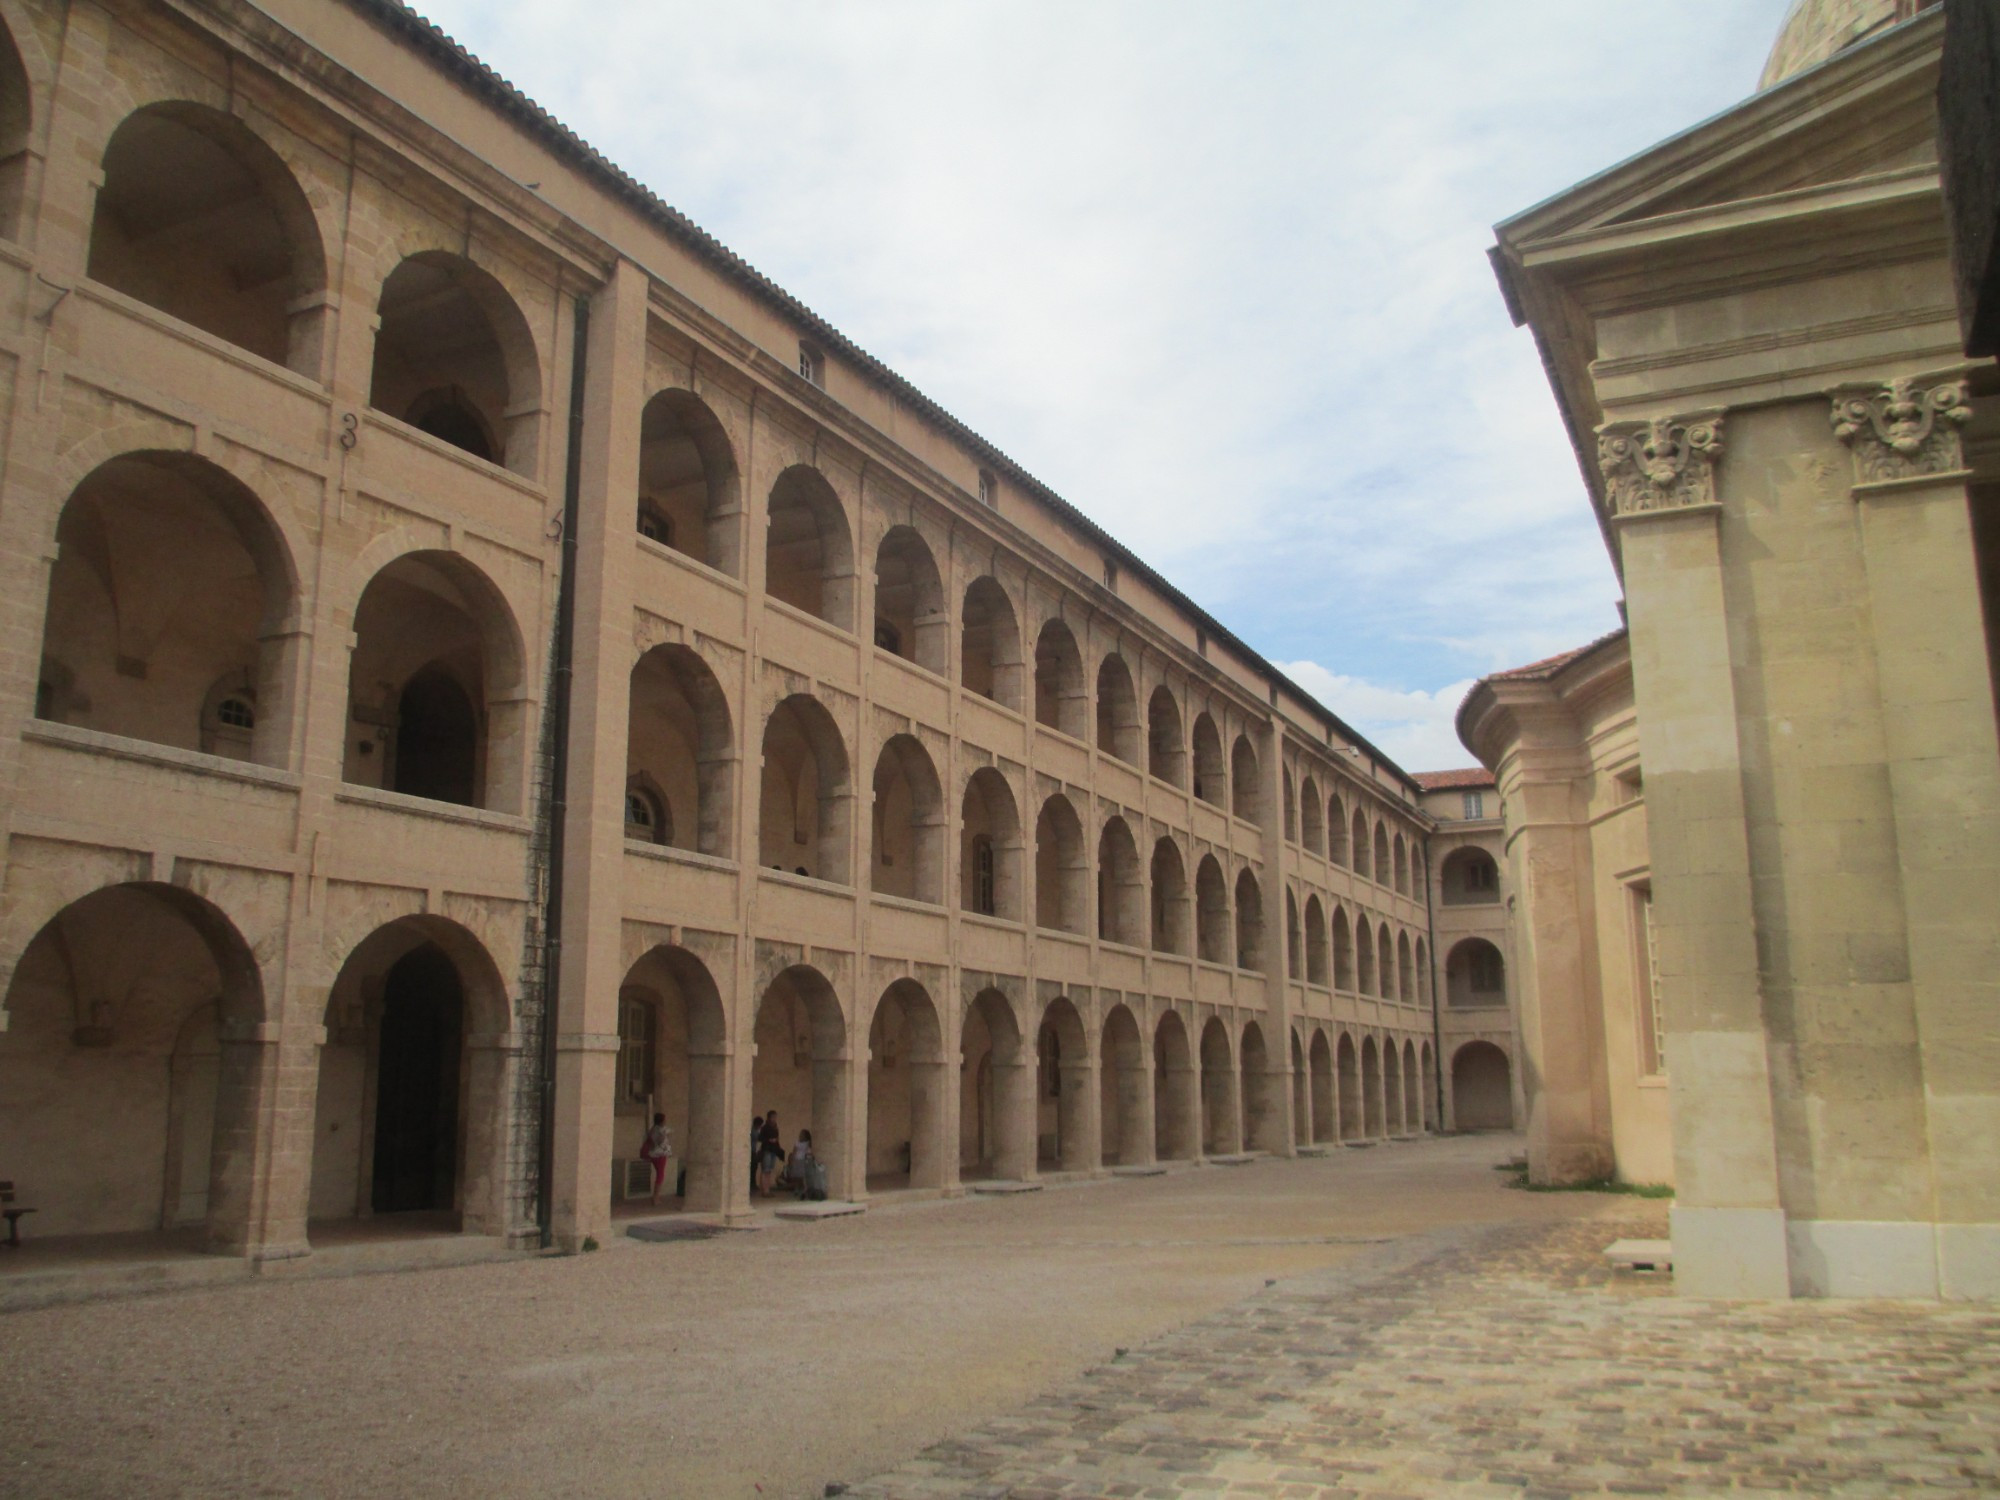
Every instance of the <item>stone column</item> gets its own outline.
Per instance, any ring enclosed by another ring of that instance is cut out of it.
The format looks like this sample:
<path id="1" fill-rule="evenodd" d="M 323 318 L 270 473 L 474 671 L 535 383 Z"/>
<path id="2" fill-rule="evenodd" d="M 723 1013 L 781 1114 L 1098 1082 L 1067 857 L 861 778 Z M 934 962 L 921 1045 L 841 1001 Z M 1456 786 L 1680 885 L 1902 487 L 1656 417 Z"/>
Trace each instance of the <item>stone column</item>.
<path id="1" fill-rule="evenodd" d="M 1854 1250 L 1887 1281 L 1884 1294 L 2000 1298 L 2000 1172 L 1992 1145 L 2000 1133 L 2000 1034 L 1995 1029 L 1994 936 L 2000 932 L 2000 736 L 1996 736 L 1992 663 L 1974 644 L 1988 638 L 1959 428 L 1971 417 L 1964 381 L 1895 381 L 1883 386 L 1842 390 L 1834 395 L 1834 430 L 1851 448 L 1876 659 L 1929 1141 L 1932 1225 L 1854 1225 L 1878 1242 Z"/>
<path id="2" fill-rule="evenodd" d="M 1066 1172 L 1096 1173 L 1102 1168 L 1102 1139 L 1100 1061 L 1094 1051 L 1081 1058 L 1063 1060 L 1058 1067 L 1061 1093 L 1059 1119 L 1065 1127 L 1060 1142 L 1060 1168 Z"/>
<path id="3" fill-rule="evenodd" d="M 1677 1291 L 1698 1296 L 1780 1298 L 1790 1296 L 1786 1223 L 1780 1197 L 1768 1051 L 1754 919 L 1737 702 L 1726 620 L 1715 469 L 1722 450 L 1722 414 L 1707 412 L 1681 418 L 1614 424 L 1599 432 L 1599 455 L 1623 562 L 1647 799 L 1660 995 L 1668 1036 L 1677 1192 L 1672 1218 Z"/>
<path id="4" fill-rule="evenodd" d="M 1160 1144 L 1155 1138 L 1154 1071 L 1149 1049 L 1143 1039 L 1134 1043 L 1132 1060 L 1117 1070 L 1114 1084 L 1120 1125 L 1121 1165 L 1150 1165 L 1158 1159 Z"/>
<path id="5" fill-rule="evenodd" d="M 1033 1044 L 1024 1036 L 1012 1061 L 1002 1061 L 996 1056 L 992 1063 L 997 1142 L 994 1151 L 993 1171 L 997 1179 L 1017 1181 L 1033 1181 L 1038 1175 L 1038 1140 L 1036 1087 L 1037 1067 Z"/>

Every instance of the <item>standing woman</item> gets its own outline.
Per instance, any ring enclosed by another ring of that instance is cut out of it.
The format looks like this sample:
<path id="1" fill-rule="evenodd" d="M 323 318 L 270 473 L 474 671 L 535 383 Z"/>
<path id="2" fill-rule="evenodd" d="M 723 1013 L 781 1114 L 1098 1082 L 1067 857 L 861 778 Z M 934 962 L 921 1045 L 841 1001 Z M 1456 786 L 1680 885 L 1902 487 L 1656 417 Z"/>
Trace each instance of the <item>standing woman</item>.
<path id="1" fill-rule="evenodd" d="M 784 1152 L 776 1111 L 770 1110 L 758 1135 L 758 1183 L 763 1194 L 768 1197 L 773 1193 L 777 1171 L 783 1160 Z"/>

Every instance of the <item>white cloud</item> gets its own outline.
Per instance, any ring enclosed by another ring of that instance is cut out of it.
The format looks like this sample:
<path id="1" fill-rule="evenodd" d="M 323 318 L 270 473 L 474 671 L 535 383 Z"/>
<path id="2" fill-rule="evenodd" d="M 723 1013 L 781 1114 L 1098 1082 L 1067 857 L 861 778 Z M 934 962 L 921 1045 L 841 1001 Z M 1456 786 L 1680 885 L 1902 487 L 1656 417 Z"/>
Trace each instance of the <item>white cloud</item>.
<path id="1" fill-rule="evenodd" d="M 1475 680 L 1469 678 L 1432 691 L 1398 689 L 1332 671 L 1310 660 L 1279 664 L 1281 670 L 1407 770 L 1447 770 L 1477 763 L 1458 739 L 1454 726 L 1455 713 Z"/>

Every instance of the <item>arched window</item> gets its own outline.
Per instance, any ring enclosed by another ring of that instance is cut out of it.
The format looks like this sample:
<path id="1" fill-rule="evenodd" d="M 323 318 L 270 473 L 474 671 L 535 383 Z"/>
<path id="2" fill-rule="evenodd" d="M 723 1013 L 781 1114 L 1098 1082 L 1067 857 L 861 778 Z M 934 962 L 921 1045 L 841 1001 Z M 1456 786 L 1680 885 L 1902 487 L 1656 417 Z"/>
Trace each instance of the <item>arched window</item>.
<path id="1" fill-rule="evenodd" d="M 1157 952 L 1182 953 L 1187 951 L 1186 922 L 1186 885 L 1183 862 L 1178 848 L 1171 838 L 1163 837 L 1157 841 L 1152 856 L 1150 873 L 1152 946 Z"/>
<path id="2" fill-rule="evenodd" d="M 1199 863 L 1196 883 L 1198 943 L 1199 957 L 1206 962 L 1225 965 L 1231 963 L 1232 943 L 1228 890 L 1219 863 L 1213 855 L 1205 855 Z"/>
<path id="3" fill-rule="evenodd" d="M 714 672 L 692 647 L 672 642 L 652 648 L 635 666 L 631 674 L 628 728 L 628 766 L 634 785 L 650 788 L 662 813 L 653 841 L 720 857 L 732 854 L 733 733 L 729 705 Z M 671 812 L 675 806 L 694 815 L 677 826 Z"/>
<path id="4" fill-rule="evenodd" d="M 1298 835 L 1296 794 L 1290 769 L 1281 767 L 1282 815 L 1282 835 L 1287 842 L 1297 842 Z"/>
<path id="5" fill-rule="evenodd" d="M 1254 874 L 1247 869 L 1240 872 L 1236 884 L 1236 961 L 1239 968 L 1260 972 L 1264 967 L 1263 945 L 1264 924 L 1260 886 Z"/>
<path id="6" fill-rule="evenodd" d="M 795 465 L 785 470 L 774 484 L 769 500 L 765 589 L 768 596 L 844 630 L 852 629 L 854 572 L 849 527 L 844 507 L 825 476 L 809 465 Z"/>
<path id="7" fill-rule="evenodd" d="M 1227 775 L 1222 754 L 1220 735 L 1210 713 L 1203 712 L 1197 716 L 1192 733 L 1193 791 L 1197 799 L 1218 807 L 1228 805 Z"/>
<path id="8" fill-rule="evenodd" d="M 1011 599 L 1001 585 L 990 576 L 982 576 L 970 585 L 964 598 L 961 649 L 961 675 L 965 688 L 1017 712 L 1021 707 L 1022 685 L 1022 651 L 1019 628 Z"/>
<path id="9" fill-rule="evenodd" d="M 993 841 L 989 835 L 979 834 L 972 837 L 970 844 L 971 911 L 987 916 L 996 916 L 996 865 Z"/>
<path id="10" fill-rule="evenodd" d="M 1086 931 L 1086 870 L 1081 823 L 1068 798 L 1059 793 L 1048 797 L 1039 812 L 1036 828 L 1036 921 L 1040 927 L 1082 934 Z"/>
<path id="11" fill-rule="evenodd" d="M 673 840 L 673 825 L 668 803 L 655 788 L 640 782 L 629 783 L 626 792 L 625 836 L 628 840 L 661 845 L 671 844 Z"/>
<path id="12" fill-rule="evenodd" d="M 1369 825 L 1362 810 L 1357 807 L 1353 813 L 1351 825 L 1351 849 L 1354 873 L 1365 878 L 1372 876 L 1373 868 L 1370 858 Z"/>
<path id="13" fill-rule="evenodd" d="M 1325 987 L 1329 982 L 1328 961 L 1328 926 L 1324 909 L 1317 894 L 1308 897 L 1304 910 L 1304 917 L 1307 983 Z"/>
<path id="14" fill-rule="evenodd" d="M 1300 790 L 1300 822 L 1301 842 L 1307 851 L 1314 854 L 1323 854 L 1325 850 L 1323 811 L 1317 783 L 1310 775 L 1302 779 Z"/>
<path id="15" fill-rule="evenodd" d="M 1331 921 L 1333 972 L 1333 984 L 1337 990 L 1352 992 L 1356 989 L 1355 953 L 1349 919 L 1343 908 L 1336 907 Z"/>
<path id="16" fill-rule="evenodd" d="M 1392 884 L 1393 874 L 1387 825 L 1379 822 L 1374 829 L 1372 872 L 1373 880 L 1387 887 Z"/>
<path id="17" fill-rule="evenodd" d="M 1152 776 L 1175 787 L 1185 786 L 1186 749 L 1183 743 L 1180 708 L 1171 690 L 1162 683 L 1150 696 L 1148 714 L 1148 770 Z"/>
<path id="18" fill-rule="evenodd" d="M 1302 936 L 1299 910 L 1295 891 L 1286 890 L 1286 978 L 1297 979 L 1302 978 Z"/>
<path id="19" fill-rule="evenodd" d="M 1239 735 L 1232 749 L 1231 779 L 1233 784 L 1232 809 L 1235 816 L 1255 824 L 1261 821 L 1258 809 L 1259 794 L 1258 761 L 1256 752 L 1247 736 Z"/>
<path id="20" fill-rule="evenodd" d="M 947 670 L 948 622 L 940 578 L 930 547 L 913 527 L 901 525 L 890 528 L 878 548 L 875 585 L 876 646 L 940 675 Z"/>
<path id="21" fill-rule="evenodd" d="M 1344 804 L 1336 793 L 1329 799 L 1327 807 L 1327 853 L 1329 862 L 1337 866 L 1346 866 L 1349 862 L 1348 828 Z"/>
<path id="22" fill-rule="evenodd" d="M 1487 904 L 1499 900 L 1497 864 L 1486 851 L 1477 847 L 1467 846 L 1452 851 L 1440 866 L 1442 903 L 1448 905 Z"/>
<path id="23" fill-rule="evenodd" d="M 1084 738 L 1089 710 L 1081 657 L 1074 635 L 1063 621 L 1052 619 L 1045 623 L 1038 637 L 1035 656 L 1035 716 L 1038 723 L 1079 739 Z"/>
<path id="24" fill-rule="evenodd" d="M 641 498 L 637 513 L 637 530 L 640 536 L 664 546 L 673 546 L 675 533 L 672 519 L 652 498 Z"/>
<path id="25" fill-rule="evenodd" d="M 794 694 L 778 704 L 767 721 L 763 738 L 759 838 L 759 864 L 841 884 L 849 882 L 848 850 L 853 800 L 846 751 L 840 731 L 825 707 L 808 694 Z"/>
<path id="26" fill-rule="evenodd" d="M 1098 748 L 1136 767 L 1141 761 L 1139 722 L 1135 691 L 1130 671 L 1122 657 L 1115 653 L 1105 656 L 1098 673 L 1096 719 Z"/>
<path id="27" fill-rule="evenodd" d="M 33 121 L 31 87 L 20 55 L 4 24 L 0 24 L 0 237 L 18 240 Z"/>
<path id="28" fill-rule="evenodd" d="M 984 915 L 1018 921 L 1020 913 L 1020 826 L 1013 793 L 1004 776 L 991 766 L 978 768 L 968 780 L 962 803 L 963 828 L 961 902 L 965 909 Z"/>
<path id="29" fill-rule="evenodd" d="M 874 842 L 871 884 L 874 892 L 925 902 L 939 902 L 942 898 L 944 812 L 940 787 L 932 758 L 916 738 L 907 734 L 890 737 L 878 758 L 873 781 L 876 838 Z"/>
<path id="30" fill-rule="evenodd" d="M 714 412 L 696 395 L 686 390 L 662 390 L 649 399 L 641 418 L 638 530 L 642 536 L 680 552 L 731 577 L 740 577 L 741 500 L 736 467 L 728 437 Z"/>
<path id="31" fill-rule="evenodd" d="M 1137 947 L 1143 942 L 1145 892 L 1134 840 L 1124 819 L 1114 816 L 1106 822 L 1099 842 L 1099 939 Z"/>

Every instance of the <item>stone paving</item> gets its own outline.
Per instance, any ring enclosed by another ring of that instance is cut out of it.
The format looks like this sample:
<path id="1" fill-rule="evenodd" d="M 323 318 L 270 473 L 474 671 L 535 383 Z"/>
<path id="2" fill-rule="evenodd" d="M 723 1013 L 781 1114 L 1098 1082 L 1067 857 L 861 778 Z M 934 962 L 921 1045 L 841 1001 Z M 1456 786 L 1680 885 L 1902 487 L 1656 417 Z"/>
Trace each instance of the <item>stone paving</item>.
<path id="1" fill-rule="evenodd" d="M 1089 1371 L 1078 1381 L 846 1492 L 869 1500 L 1242 1497 L 1565 1497 L 1602 1494 L 1906 1496 L 1941 1492 L 2000 1493 L 2000 1310 L 1966 1306 L 1814 1301 L 1767 1305 L 1703 1303 L 1672 1297 L 1667 1278 L 1609 1271 L 1600 1252 L 1613 1238 L 1661 1236 L 1663 1213 L 1628 1220 L 1515 1226 L 1400 1241 L 1354 1266 L 1292 1278 Z"/>

